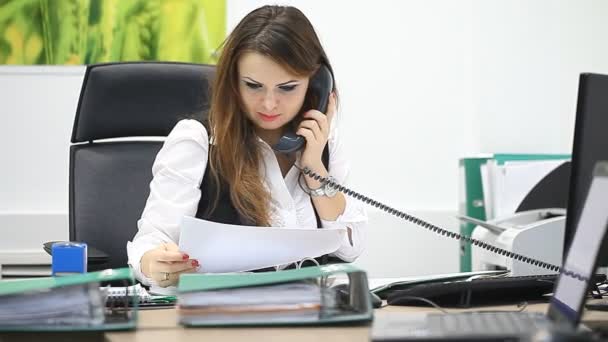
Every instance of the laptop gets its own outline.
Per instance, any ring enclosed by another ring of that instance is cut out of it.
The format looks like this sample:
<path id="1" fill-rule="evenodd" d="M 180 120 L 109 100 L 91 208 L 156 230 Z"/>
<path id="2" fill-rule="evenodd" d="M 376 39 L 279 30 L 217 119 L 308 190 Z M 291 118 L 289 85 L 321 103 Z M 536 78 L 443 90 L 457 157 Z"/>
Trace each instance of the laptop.
<path id="1" fill-rule="evenodd" d="M 580 322 L 590 283 L 584 279 L 590 279 L 595 271 L 602 242 L 606 237 L 608 221 L 608 201 L 606 197 L 608 193 L 608 162 L 597 162 L 592 180 L 573 239 L 546 314 L 539 313 L 508 311 L 485 311 L 440 314 L 442 313 L 404 313 L 390 312 L 376 316 L 372 332 L 373 341 L 408 340 L 512 340 L 527 339 L 544 332 L 559 332 L 563 334 L 574 334 Z M 564 269 L 570 272 L 574 272 L 576 276 L 564 273 Z"/>

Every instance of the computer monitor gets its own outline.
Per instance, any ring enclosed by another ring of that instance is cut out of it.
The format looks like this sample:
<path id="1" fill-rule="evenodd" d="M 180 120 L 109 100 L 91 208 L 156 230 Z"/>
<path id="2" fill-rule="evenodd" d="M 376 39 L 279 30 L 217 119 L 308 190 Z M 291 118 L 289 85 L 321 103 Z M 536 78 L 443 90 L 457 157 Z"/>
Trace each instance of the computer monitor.
<path id="1" fill-rule="evenodd" d="M 569 194 L 565 229 L 564 258 L 572 240 L 592 178 L 595 163 L 600 160 L 608 160 L 608 75 L 584 73 L 580 75 L 577 107 L 572 155 Z M 598 260 L 598 267 L 608 266 L 608 243 L 604 240 Z"/>

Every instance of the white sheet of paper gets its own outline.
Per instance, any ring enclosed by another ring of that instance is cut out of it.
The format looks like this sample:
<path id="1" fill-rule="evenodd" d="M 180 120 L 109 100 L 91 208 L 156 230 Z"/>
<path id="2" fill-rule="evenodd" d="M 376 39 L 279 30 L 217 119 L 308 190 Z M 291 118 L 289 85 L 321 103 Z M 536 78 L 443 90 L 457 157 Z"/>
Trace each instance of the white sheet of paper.
<path id="1" fill-rule="evenodd" d="M 518 207 L 524 199 L 530 192 L 542 179 L 564 163 L 564 160 L 545 160 L 541 161 L 532 161 L 527 163 L 507 162 L 500 170 L 502 176 L 500 180 L 503 184 L 503 190 L 501 198 L 501 205 L 500 209 L 497 213 L 496 218 L 504 217 L 515 213 Z"/>
<path id="2" fill-rule="evenodd" d="M 180 251 L 187 253 L 191 259 L 197 259 L 201 266 L 198 272 L 205 273 L 219 273 L 247 271 L 291 263 L 307 258 L 312 258 L 334 252 L 339 248 L 346 234 L 346 228 L 326 228 L 320 229 L 308 228 L 242 226 L 223 224 L 190 217 L 184 217 L 181 224 L 181 230 L 179 244 Z"/>

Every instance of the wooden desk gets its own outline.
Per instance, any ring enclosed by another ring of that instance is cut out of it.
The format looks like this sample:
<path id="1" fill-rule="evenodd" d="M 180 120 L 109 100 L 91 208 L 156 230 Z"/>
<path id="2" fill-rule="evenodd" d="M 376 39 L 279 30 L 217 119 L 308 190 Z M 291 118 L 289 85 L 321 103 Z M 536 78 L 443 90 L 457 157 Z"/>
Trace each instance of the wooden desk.
<path id="1" fill-rule="evenodd" d="M 86 341 L 115 342 L 138 341 L 145 342 L 232 341 L 257 341 L 270 342 L 279 341 L 283 342 L 316 341 L 326 342 L 331 341 L 370 341 L 373 326 L 338 327 L 299 327 L 213 328 L 184 328 L 177 324 L 177 317 L 175 309 L 160 309 L 156 310 L 142 310 L 139 314 L 138 329 L 134 331 L 115 332 L 93 335 L 68 333 L 52 334 L 12 334 L 8 336 L 0 333 L 0 342 L 42 340 L 46 342 Z M 421 307 L 388 306 L 376 310 L 374 319 L 377 323 L 390 315 L 394 316 L 408 313 L 419 313 L 438 312 L 435 308 Z M 583 318 L 584 323 L 591 328 L 608 328 L 608 312 L 588 311 Z M 447 309 L 452 312 L 476 310 L 516 310 L 516 306 L 500 306 L 465 310 Z M 545 312 L 548 304 L 534 304 L 527 307 L 525 311 L 536 312 Z"/>
<path id="2" fill-rule="evenodd" d="M 296 342 L 303 341 L 369 341 L 371 336 L 371 326 L 347 327 L 280 327 L 266 328 L 262 327 L 254 328 L 183 328 L 177 324 L 177 317 L 175 309 L 165 309 L 161 310 L 141 310 L 139 319 L 138 330 L 127 332 L 119 332 L 105 333 L 106 341 L 141 341 L 149 342 L 213 341 L 217 340 L 226 341 L 261 341 L 265 342 L 282 341 Z M 375 310 L 375 320 L 379 320 L 388 315 L 399 313 L 415 313 L 438 312 L 434 309 L 426 307 L 387 306 L 383 308 Z M 583 320 L 588 327 L 608 327 L 608 312 L 592 311 L 586 311 Z M 465 310 L 447 310 L 452 312 L 476 310 L 515 310 L 516 306 L 501 306 L 497 307 L 478 308 Z M 532 304 L 527 307 L 525 311 L 538 312 L 545 312 L 548 304 Z"/>
<path id="3" fill-rule="evenodd" d="M 138 330 L 129 332 L 122 332 L 106 333 L 106 341 L 119 342 L 125 341 L 166 342 L 199 341 L 261 341 L 268 342 L 279 341 L 283 342 L 316 341 L 369 341 L 370 326 L 346 327 L 258 327 L 252 328 L 248 327 L 228 328 L 184 328 L 178 325 L 176 311 L 172 309 L 164 309 L 160 310 L 141 310 L 139 319 Z"/>

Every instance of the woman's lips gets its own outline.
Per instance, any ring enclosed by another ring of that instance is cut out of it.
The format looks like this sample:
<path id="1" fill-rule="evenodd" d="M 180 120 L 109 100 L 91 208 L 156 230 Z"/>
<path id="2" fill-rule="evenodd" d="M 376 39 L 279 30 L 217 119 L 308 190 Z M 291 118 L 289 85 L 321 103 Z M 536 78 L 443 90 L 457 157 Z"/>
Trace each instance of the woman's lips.
<path id="1" fill-rule="evenodd" d="M 259 112 L 257 112 L 258 116 L 264 121 L 266 121 L 268 122 L 276 120 L 279 116 L 280 115 L 271 115 Z"/>

